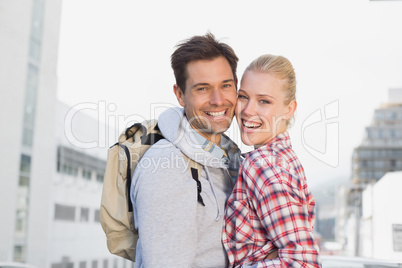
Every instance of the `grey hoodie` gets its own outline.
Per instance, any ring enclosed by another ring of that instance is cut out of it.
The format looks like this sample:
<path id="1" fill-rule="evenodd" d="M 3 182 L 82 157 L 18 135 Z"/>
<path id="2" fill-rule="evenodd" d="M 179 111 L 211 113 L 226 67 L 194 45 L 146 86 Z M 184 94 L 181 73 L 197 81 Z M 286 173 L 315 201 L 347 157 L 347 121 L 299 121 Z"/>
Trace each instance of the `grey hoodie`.
<path id="1" fill-rule="evenodd" d="M 161 140 L 147 151 L 139 163 L 134 173 L 132 182 L 131 197 L 134 207 L 134 215 L 139 234 L 135 267 L 178 267 L 182 268 L 191 267 L 227 267 L 228 261 L 221 240 L 224 212 L 227 200 L 234 186 L 234 182 L 223 162 L 209 152 L 205 151 L 198 143 L 192 128 L 183 113 L 183 109 L 173 108 L 164 112 L 158 119 L 158 125 L 165 139 Z M 202 196 L 205 206 L 201 205 L 197 200 L 197 185 L 186 164 L 183 153 L 202 165 L 201 176 Z M 235 146 L 230 162 L 231 167 L 239 167 L 241 161 L 240 151 L 233 142 L 229 141 L 229 146 Z"/>

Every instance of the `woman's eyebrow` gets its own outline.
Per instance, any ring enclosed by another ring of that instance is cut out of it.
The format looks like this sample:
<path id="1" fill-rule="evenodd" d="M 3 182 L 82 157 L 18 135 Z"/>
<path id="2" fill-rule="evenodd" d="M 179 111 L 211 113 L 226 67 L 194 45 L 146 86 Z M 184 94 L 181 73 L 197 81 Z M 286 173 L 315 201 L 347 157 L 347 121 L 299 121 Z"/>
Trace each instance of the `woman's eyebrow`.
<path id="1" fill-rule="evenodd" d="M 257 94 L 257 96 L 262 97 L 268 97 L 274 99 L 276 98 L 272 96 L 267 94 Z"/>

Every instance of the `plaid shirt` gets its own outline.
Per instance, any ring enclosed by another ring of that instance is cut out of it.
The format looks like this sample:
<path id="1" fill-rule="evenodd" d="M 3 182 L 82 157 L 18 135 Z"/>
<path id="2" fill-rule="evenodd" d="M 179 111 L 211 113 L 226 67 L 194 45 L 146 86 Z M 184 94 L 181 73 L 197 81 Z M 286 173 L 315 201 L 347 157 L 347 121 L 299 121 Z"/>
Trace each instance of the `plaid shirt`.
<path id="1" fill-rule="evenodd" d="M 303 168 L 291 147 L 289 135 L 285 132 L 278 135 L 267 144 L 248 154 L 241 167 L 236 185 L 228 201 L 223 238 L 223 242 L 229 258 L 230 267 L 277 267 L 321 267 L 318 247 L 313 236 L 313 228 L 315 217 L 314 209 L 315 201 L 307 186 L 306 180 Z M 268 253 L 278 248 L 279 257 L 273 260 L 265 259 Z"/>

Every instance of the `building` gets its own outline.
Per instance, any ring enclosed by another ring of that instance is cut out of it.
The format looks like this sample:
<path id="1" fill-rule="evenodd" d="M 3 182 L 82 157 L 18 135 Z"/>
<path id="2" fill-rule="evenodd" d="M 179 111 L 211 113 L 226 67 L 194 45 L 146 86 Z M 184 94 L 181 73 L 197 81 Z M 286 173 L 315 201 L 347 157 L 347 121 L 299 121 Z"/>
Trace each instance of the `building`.
<path id="1" fill-rule="evenodd" d="M 400 211 L 400 205 L 402 202 L 402 197 L 399 190 L 402 188 L 402 171 L 387 172 L 382 178 L 375 183 L 370 185 L 363 191 L 362 201 L 362 226 L 360 234 L 362 242 L 361 248 L 362 252 L 362 256 L 390 260 L 402 261 L 402 214 Z"/>
<path id="2" fill-rule="evenodd" d="M 61 0 L 44 1 L 40 0 L 25 0 L 21 1 L 0 1 L 0 59 L 0 88 L 2 99 L 0 122 L 2 129 L 0 136 L 1 147 L 0 158 L 2 165 L 0 172 L 1 185 L 0 190 L 1 217 L 0 240 L 0 260 L 30 260 L 34 263 L 42 263 L 41 256 L 35 252 L 46 251 L 47 241 L 49 237 L 48 222 L 42 220 L 48 218 L 50 204 L 44 206 L 42 200 L 50 198 L 52 176 L 54 172 L 52 168 L 43 169 L 55 160 L 54 120 L 54 110 L 56 99 L 57 80 L 56 75 L 61 6 Z"/>
<path id="3" fill-rule="evenodd" d="M 100 204 L 103 182 L 103 177 L 106 165 L 107 148 L 118 138 L 111 136 L 110 143 L 105 140 L 111 133 L 106 125 L 96 119 L 97 111 L 91 116 L 83 112 L 91 110 L 80 104 L 73 108 L 60 102 L 56 106 L 55 157 L 53 164 L 53 178 L 51 184 L 51 199 L 43 202 L 50 203 L 49 220 L 49 240 L 47 244 L 47 265 L 39 267 L 60 268 L 66 267 L 77 268 L 114 268 L 131 267 L 132 263 L 121 258 L 110 254 L 106 246 L 106 237 L 100 225 Z"/>
<path id="4" fill-rule="evenodd" d="M 402 89 L 398 88 L 389 90 L 389 99 L 388 103 L 384 104 L 379 108 L 375 110 L 372 122 L 365 130 L 365 135 L 361 144 L 354 150 L 352 160 L 352 178 L 346 194 L 348 208 L 345 212 L 344 218 L 347 218 L 348 235 L 347 239 L 342 239 L 347 243 L 346 247 L 353 250 L 352 255 L 363 256 L 363 237 L 361 234 L 363 223 L 363 212 L 364 202 L 362 194 L 367 187 L 377 182 L 388 172 L 402 170 Z"/>
<path id="5" fill-rule="evenodd" d="M 377 181 L 389 171 L 402 170 L 402 89 L 389 89 L 389 103 L 385 104 L 374 112 L 374 117 L 370 126 L 366 127 L 365 133 L 365 137 L 361 145 L 354 150 L 353 157 L 353 171 L 352 178 L 354 184 L 365 184 Z"/>
<path id="6" fill-rule="evenodd" d="M 0 261 L 16 261 L 29 263 L 41 268 L 55 268 L 62 267 L 81 268 L 88 267 L 111 268 L 130 267 L 132 263 L 111 255 L 106 248 L 106 239 L 99 223 L 99 209 L 103 175 L 107 147 L 95 142 L 100 138 L 98 120 L 86 115 L 81 111 L 75 111 L 57 101 L 57 61 L 61 8 L 61 0 L 0 1 L 0 94 L 2 101 L 0 117 L 1 130 L 0 135 L 1 148 L 0 153 L 0 212 L 1 216 L 0 241 Z M 96 146 L 82 146 L 85 142 Z M 73 111 L 75 116 L 67 120 Z"/>

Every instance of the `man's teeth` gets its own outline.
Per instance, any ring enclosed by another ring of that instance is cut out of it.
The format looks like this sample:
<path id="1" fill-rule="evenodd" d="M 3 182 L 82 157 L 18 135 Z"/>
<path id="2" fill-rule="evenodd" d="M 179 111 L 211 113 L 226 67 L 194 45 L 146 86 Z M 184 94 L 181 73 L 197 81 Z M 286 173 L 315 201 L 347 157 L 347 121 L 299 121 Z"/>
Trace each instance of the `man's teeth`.
<path id="1" fill-rule="evenodd" d="M 262 124 L 251 122 L 244 121 L 243 124 L 245 127 L 250 128 L 256 128 L 261 126 Z"/>
<path id="2" fill-rule="evenodd" d="M 225 111 L 220 111 L 222 112 L 206 112 L 208 115 L 216 117 L 221 116 L 223 116 L 225 113 Z"/>

